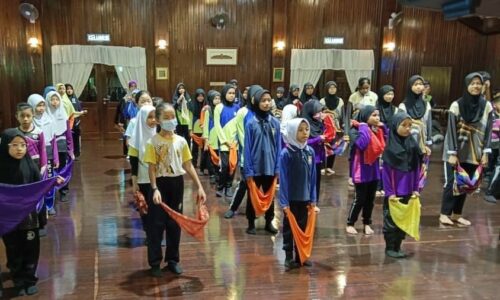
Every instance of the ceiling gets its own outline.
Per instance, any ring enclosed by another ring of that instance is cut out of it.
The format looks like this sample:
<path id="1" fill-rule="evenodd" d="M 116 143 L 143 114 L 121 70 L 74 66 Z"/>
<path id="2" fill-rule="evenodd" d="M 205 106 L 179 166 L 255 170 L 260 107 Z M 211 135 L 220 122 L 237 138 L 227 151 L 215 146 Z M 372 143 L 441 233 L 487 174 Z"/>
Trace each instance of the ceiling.
<path id="1" fill-rule="evenodd" d="M 468 26 L 483 34 L 495 34 L 500 33 L 500 0 L 398 0 L 404 6 L 414 7 L 431 10 L 439 11 L 443 11 L 443 5 L 448 4 L 461 3 L 465 3 L 469 1 L 473 3 L 473 7 L 471 11 L 467 13 L 458 13 L 459 16 L 451 16 L 444 12 L 445 16 L 445 19 L 457 19 Z"/>

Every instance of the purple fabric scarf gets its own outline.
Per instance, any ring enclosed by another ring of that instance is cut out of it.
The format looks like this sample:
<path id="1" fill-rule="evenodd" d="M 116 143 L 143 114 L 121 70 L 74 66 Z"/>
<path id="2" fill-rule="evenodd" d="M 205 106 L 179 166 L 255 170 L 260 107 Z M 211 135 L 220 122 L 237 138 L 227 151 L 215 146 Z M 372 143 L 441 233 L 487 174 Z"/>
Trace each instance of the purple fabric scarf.
<path id="1" fill-rule="evenodd" d="M 57 176 L 51 178 L 45 179 L 34 183 L 19 185 L 0 184 L 0 236 L 11 231 L 28 216 L 28 214 L 35 210 L 38 204 L 45 194 L 57 184 Z M 71 160 L 58 175 L 64 178 L 66 183 L 71 176 L 73 162 Z"/>

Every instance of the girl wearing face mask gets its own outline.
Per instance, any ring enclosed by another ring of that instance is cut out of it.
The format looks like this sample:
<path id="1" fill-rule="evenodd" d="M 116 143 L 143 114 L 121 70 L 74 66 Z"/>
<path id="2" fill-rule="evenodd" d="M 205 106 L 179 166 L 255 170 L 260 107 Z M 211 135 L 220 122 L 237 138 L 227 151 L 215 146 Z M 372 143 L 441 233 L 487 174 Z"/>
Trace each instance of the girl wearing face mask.
<path id="1" fill-rule="evenodd" d="M 487 167 L 488 161 L 488 155 L 491 151 L 490 145 L 492 122 L 492 106 L 484 97 L 481 93 L 483 86 L 483 77 L 478 73 L 470 73 L 465 78 L 465 88 L 462 97 L 451 104 L 449 111 L 448 123 L 443 152 L 443 160 L 445 163 L 445 171 L 446 184 L 443 192 L 441 212 L 439 220 L 441 224 L 448 225 L 453 225 L 455 222 L 463 226 L 470 226 L 472 222 L 462 217 L 462 212 L 466 198 L 466 194 L 459 191 L 454 191 L 454 168 L 459 164 L 471 178 L 480 164 Z"/>
<path id="2" fill-rule="evenodd" d="M 148 262 L 151 268 L 151 276 L 156 277 L 163 277 L 160 267 L 163 258 L 161 244 L 162 239 L 166 230 L 166 248 L 164 261 L 168 263 L 165 269 L 177 275 L 183 272 L 179 264 L 180 260 L 179 248 L 181 231 L 179 225 L 158 205 L 162 202 L 177 212 L 182 213 L 184 190 L 184 182 L 183 175 L 188 173 L 198 189 L 197 196 L 198 201 L 205 202 L 206 196 L 202 185 L 191 162 L 191 155 L 189 146 L 186 140 L 175 133 L 177 122 L 174 106 L 166 103 L 162 103 L 156 107 L 155 117 L 160 123 L 161 131 L 150 139 L 146 145 L 144 156 L 140 159 L 149 165 L 149 177 L 153 198 L 147 198 L 148 204 L 147 224 L 148 236 Z"/>
<path id="3" fill-rule="evenodd" d="M 351 127 L 350 133 L 350 138 L 352 142 L 350 158 L 350 174 L 355 186 L 355 197 L 348 214 L 346 231 L 350 234 L 356 234 L 358 233 L 354 226 L 361 211 L 363 217 L 364 233 L 371 236 L 374 232 L 370 226 L 372 222 L 371 217 L 374 205 L 375 194 L 380 176 L 379 159 L 385 145 L 384 126 L 380 122 L 378 110 L 374 106 L 366 105 L 358 113 L 356 120 Z"/>
<path id="4" fill-rule="evenodd" d="M 217 189 L 216 196 L 220 197 L 224 196 L 228 198 L 233 198 L 232 185 L 234 174 L 230 174 L 229 165 L 229 151 L 231 145 L 237 143 L 236 115 L 239 108 L 238 104 L 234 103 L 236 94 L 236 88 L 230 84 L 226 84 L 223 88 L 221 94 L 221 103 L 216 106 L 214 113 L 214 128 L 217 134 L 219 146 L 220 160 L 220 168 L 221 172 Z"/>

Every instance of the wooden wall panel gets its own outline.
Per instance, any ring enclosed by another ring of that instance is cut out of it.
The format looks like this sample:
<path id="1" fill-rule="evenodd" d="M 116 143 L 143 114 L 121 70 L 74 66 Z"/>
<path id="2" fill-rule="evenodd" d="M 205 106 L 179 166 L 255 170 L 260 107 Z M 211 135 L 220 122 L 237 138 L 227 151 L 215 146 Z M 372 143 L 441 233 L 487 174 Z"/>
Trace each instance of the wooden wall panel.
<path id="1" fill-rule="evenodd" d="M 422 66 L 452 67 L 450 94 L 450 99 L 436 99 L 446 106 L 462 95 L 464 78 L 467 73 L 483 69 L 485 65 L 486 43 L 487 37 L 479 34 L 472 29 L 457 21 L 444 21 L 442 13 L 409 8 L 403 8 L 403 16 L 402 23 L 398 25 L 396 32 L 396 64 L 393 79 L 393 84 L 396 89 L 396 101 L 400 102 L 404 96 L 408 78 L 414 74 L 420 74 Z"/>
<path id="2" fill-rule="evenodd" d="M 160 0 L 0 0 L 0 63 L 0 88 L 2 92 L 0 103 L 0 129 L 14 125 L 13 110 L 16 103 L 25 100 L 30 93 L 42 91 L 44 85 L 51 83 L 51 46 L 58 44 L 86 44 L 86 33 L 111 33 L 111 46 L 138 46 L 146 48 L 148 87 L 152 94 L 169 99 L 177 82 L 184 81 L 191 92 L 197 87 L 208 89 L 210 81 L 227 81 L 236 77 L 242 86 L 256 83 L 273 89 L 280 84 L 272 84 L 272 67 L 285 66 L 285 87 L 289 85 L 291 48 L 374 49 L 376 60 L 373 89 L 383 84 L 392 83 L 396 88 L 396 102 L 401 101 L 408 77 L 421 71 L 422 66 L 452 67 L 450 99 L 443 99 L 447 104 L 460 95 L 464 75 L 471 71 L 485 69 L 493 74 L 493 87 L 500 87 L 500 56 L 493 54 L 500 53 L 500 35 L 484 37 L 458 21 L 445 22 L 440 13 L 408 8 L 403 8 L 403 20 L 394 32 L 397 49 L 392 53 L 381 52 L 390 11 L 398 10 L 396 0 L 248 0 L 244 1 L 224 0 L 189 0 L 183 1 Z M 238 66 L 205 66 L 205 47 L 239 47 Z M 17 4 L 27 1 L 36 5 L 42 15 L 34 26 L 20 16 Z M 210 25 L 210 18 L 223 11 L 229 14 L 229 21 L 225 29 L 219 31 Z M 343 36 L 346 42 L 340 46 L 327 46 L 322 44 L 325 36 Z M 38 37 L 43 45 L 34 54 L 28 49 L 27 40 L 31 35 Z M 169 67 L 169 80 L 155 80 L 155 67 Z M 273 48 L 274 43 L 282 38 L 287 46 L 284 52 L 278 54 Z M 162 52 L 156 48 L 158 39 L 167 39 L 168 47 Z"/>

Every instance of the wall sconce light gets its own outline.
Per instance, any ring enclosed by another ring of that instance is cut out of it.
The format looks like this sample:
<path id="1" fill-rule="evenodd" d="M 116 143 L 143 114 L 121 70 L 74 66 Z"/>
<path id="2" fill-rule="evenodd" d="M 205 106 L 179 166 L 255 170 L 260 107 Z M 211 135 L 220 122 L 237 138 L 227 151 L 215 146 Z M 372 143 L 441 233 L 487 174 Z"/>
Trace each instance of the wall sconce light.
<path id="1" fill-rule="evenodd" d="M 161 40 L 158 40 L 158 48 L 162 50 L 165 50 L 167 46 L 167 41 L 163 39 L 159 39 Z"/>
<path id="2" fill-rule="evenodd" d="M 285 42 L 283 41 L 278 41 L 277 43 L 276 41 L 275 48 L 279 51 L 281 51 L 285 49 Z"/>
<path id="3" fill-rule="evenodd" d="M 385 50 L 390 51 L 391 51 L 391 52 L 395 50 L 396 46 L 397 45 L 393 42 L 389 42 L 385 44 L 384 43 L 383 47 Z"/>
<path id="4" fill-rule="evenodd" d="M 28 39 L 28 45 L 32 48 L 38 48 L 39 44 L 39 42 L 37 38 L 36 37 L 32 37 Z"/>

